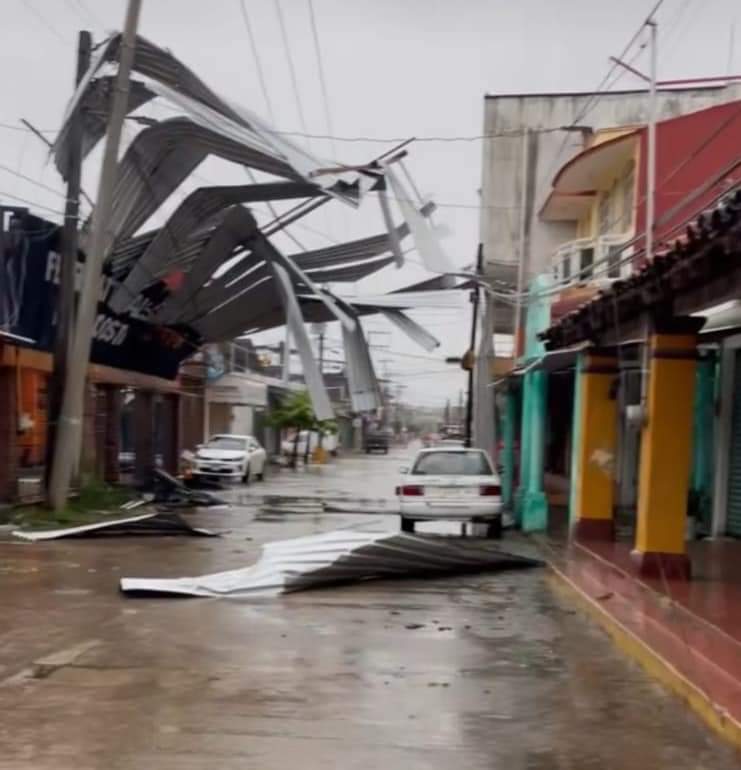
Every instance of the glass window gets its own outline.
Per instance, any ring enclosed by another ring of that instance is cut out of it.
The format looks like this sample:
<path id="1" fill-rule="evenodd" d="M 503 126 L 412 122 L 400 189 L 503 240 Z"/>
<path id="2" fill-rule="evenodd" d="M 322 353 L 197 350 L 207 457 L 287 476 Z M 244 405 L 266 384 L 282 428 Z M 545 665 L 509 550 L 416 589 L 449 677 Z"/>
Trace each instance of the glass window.
<path id="1" fill-rule="evenodd" d="M 620 264 L 622 257 L 623 246 L 618 245 L 612 245 L 608 247 L 607 259 L 608 271 L 608 278 L 620 278 Z"/>
<path id="2" fill-rule="evenodd" d="M 492 475 L 492 470 L 488 458 L 480 451 L 473 450 L 464 452 L 443 451 L 427 452 L 419 456 L 412 470 L 412 475 L 461 475 L 465 476 Z"/>
<path id="3" fill-rule="evenodd" d="M 570 255 L 567 254 L 563 260 L 563 268 L 562 266 L 563 274 L 563 279 L 564 283 L 570 282 L 571 276 L 571 260 Z"/>
<path id="4" fill-rule="evenodd" d="M 206 446 L 211 449 L 233 450 L 240 451 L 246 449 L 246 441 L 243 439 L 230 436 L 214 436 L 209 441 Z"/>
<path id="5" fill-rule="evenodd" d="M 580 265 L 579 280 L 585 280 L 592 277 L 592 268 L 594 260 L 594 250 L 593 246 L 588 248 L 582 248 L 580 251 Z"/>

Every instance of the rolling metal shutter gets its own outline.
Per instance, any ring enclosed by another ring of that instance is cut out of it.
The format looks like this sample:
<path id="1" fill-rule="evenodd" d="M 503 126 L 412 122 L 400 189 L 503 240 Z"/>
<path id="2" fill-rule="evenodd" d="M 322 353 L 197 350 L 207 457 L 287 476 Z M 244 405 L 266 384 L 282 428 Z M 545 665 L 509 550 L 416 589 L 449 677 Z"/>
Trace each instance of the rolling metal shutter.
<path id="1" fill-rule="evenodd" d="M 741 350 L 736 354 L 735 367 L 735 381 L 731 420 L 731 431 L 729 456 L 727 513 L 727 534 L 741 536 Z"/>

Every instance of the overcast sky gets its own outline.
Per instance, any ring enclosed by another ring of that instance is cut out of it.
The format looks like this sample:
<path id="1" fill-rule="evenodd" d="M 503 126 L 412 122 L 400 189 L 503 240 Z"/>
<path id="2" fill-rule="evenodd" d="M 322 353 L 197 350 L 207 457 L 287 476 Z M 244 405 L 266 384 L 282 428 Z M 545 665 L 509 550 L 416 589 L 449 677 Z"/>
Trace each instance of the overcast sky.
<path id="1" fill-rule="evenodd" d="M 607 71 L 609 55 L 618 55 L 655 0 L 416 0 L 313 0 L 327 81 L 333 132 L 338 137 L 468 137 L 482 133 L 484 93 L 593 90 Z M 125 0 L 1 0 L 3 23 L 0 35 L 0 124 L 14 126 L 24 116 L 43 129 L 57 128 L 72 87 L 76 30 L 89 28 L 97 39 L 123 23 Z M 220 93 L 268 116 L 238 0 L 144 0 L 139 32 L 174 53 Z M 732 25 L 741 19 L 740 0 L 665 0 L 658 16 L 660 44 L 659 75 L 663 78 L 741 73 L 741 24 L 732 46 Z M 408 166 L 423 193 L 429 193 L 440 206 L 436 221 L 451 232 L 443 244 L 459 266 L 473 261 L 478 240 L 478 195 L 482 149 L 480 141 L 419 142 L 411 146 Z M 380 320 L 368 322 L 372 344 L 388 348 L 373 351 L 379 366 L 406 386 L 405 400 L 422 404 L 440 404 L 466 386 L 461 371 L 442 363 L 445 356 L 460 355 L 467 346 L 469 309 L 419 312 L 413 316 L 441 339 L 442 347 L 433 354 L 424 353 Z M 11 194 L 57 211 L 62 208 L 61 183 L 39 140 L 26 132 L 0 126 L 0 201 L 12 203 Z M 302 130 L 274 0 L 245 0 L 267 77 L 277 128 L 290 131 Z M 281 0 L 309 134 L 327 134 L 307 0 Z M 291 231 L 309 249 L 335 240 L 372 234 L 382 229 L 375 199 L 369 199 L 358 213 L 333 203 Z M 368 160 L 391 145 L 383 143 L 314 140 L 312 150 L 350 163 Z M 390 268 L 346 290 L 350 293 L 386 291 L 430 276 L 412 261 L 401 271 Z M 244 183 L 244 172 L 221 162 L 206 161 L 184 192 L 207 183 Z M 85 168 L 84 185 L 94 194 L 97 158 L 94 154 Z M 52 188 L 56 193 L 17 177 L 2 166 Z M 639 85 L 628 76 L 621 81 L 622 88 Z M 329 328 L 330 339 L 340 339 L 336 324 Z M 58 219 L 51 211 L 37 209 L 37 213 Z M 278 247 L 296 250 L 283 240 Z"/>

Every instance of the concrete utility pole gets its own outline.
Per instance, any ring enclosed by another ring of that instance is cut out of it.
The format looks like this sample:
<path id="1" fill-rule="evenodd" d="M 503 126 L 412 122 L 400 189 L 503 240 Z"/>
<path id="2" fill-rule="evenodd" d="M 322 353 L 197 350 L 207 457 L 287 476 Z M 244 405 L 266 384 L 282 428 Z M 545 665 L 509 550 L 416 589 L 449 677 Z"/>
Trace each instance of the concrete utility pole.
<path id="1" fill-rule="evenodd" d="M 647 185 L 646 208 L 646 257 L 648 261 L 653 260 L 655 212 L 656 162 L 656 126 L 657 104 L 657 23 L 653 20 L 649 20 L 648 24 L 650 35 L 650 65 L 649 96 L 647 134 Z"/>
<path id="2" fill-rule="evenodd" d="M 120 44 L 119 61 L 96 205 L 93 215 L 92 235 L 86 258 L 85 268 L 70 362 L 66 372 L 62 405 L 57 431 L 49 490 L 49 503 L 56 512 L 63 508 L 68 496 L 72 471 L 76 461 L 75 455 L 80 446 L 85 385 L 100 292 L 107 229 L 113 204 L 113 193 L 117 167 L 117 159 L 123 123 L 128 106 L 130 74 L 134 58 L 138 22 L 142 0 L 129 0 L 124 28 Z"/>
<path id="3" fill-rule="evenodd" d="M 470 447 L 472 443 L 473 412 L 474 392 L 474 365 L 468 371 L 467 398 L 466 409 L 464 446 Z M 480 297 L 480 290 L 477 283 L 472 291 L 472 316 L 470 342 L 469 350 L 475 354 L 476 340 L 476 331 L 478 323 L 478 312 Z M 476 275 L 480 276 L 483 270 L 483 245 L 479 244 L 477 256 Z"/>
<path id="4" fill-rule="evenodd" d="M 529 165 L 529 129 L 526 128 L 522 135 L 521 178 L 520 203 L 520 215 L 518 239 L 519 243 L 518 250 L 517 291 L 514 324 L 514 359 L 517 359 L 519 348 L 518 344 L 522 317 L 522 308 L 524 297 L 526 252 L 527 226 L 526 218 L 527 212 L 527 196 Z"/>
<path id="5" fill-rule="evenodd" d="M 74 326 L 75 290 L 78 244 L 79 204 L 81 181 L 83 124 L 81 111 L 77 111 L 70 124 L 66 175 L 67 187 L 64 222 L 62 236 L 60 280 L 58 292 L 53 371 L 49 381 L 48 404 L 49 413 L 46 443 L 45 479 L 48 492 L 57 427 L 61 406 L 63 389 L 71 348 L 71 333 Z M 75 82 L 77 86 L 90 65 L 92 41 L 91 32 L 79 31 Z"/>

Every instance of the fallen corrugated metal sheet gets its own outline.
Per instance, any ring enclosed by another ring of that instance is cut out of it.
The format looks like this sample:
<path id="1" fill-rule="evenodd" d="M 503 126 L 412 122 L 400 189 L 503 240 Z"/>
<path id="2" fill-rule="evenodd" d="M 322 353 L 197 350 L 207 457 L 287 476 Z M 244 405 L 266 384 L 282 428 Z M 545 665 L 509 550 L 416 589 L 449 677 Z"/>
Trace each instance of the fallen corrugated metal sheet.
<path id="1" fill-rule="evenodd" d="M 30 531 L 24 530 L 17 530 L 12 533 L 15 537 L 33 542 L 68 538 L 141 535 L 181 535 L 213 537 L 219 535 L 211 530 L 193 527 L 177 513 L 156 512 L 108 520 L 85 525 L 55 529 Z"/>
<path id="2" fill-rule="evenodd" d="M 132 595 L 163 594 L 208 597 L 246 598 L 264 595 L 275 595 L 344 582 L 386 578 L 399 578 L 538 566 L 540 562 L 500 551 L 489 544 L 460 538 L 365 532 L 343 530 L 318 535 L 271 543 L 264 546 L 260 560 L 254 566 L 198 577 L 170 579 L 122 578 L 120 585 L 121 592 Z"/>

